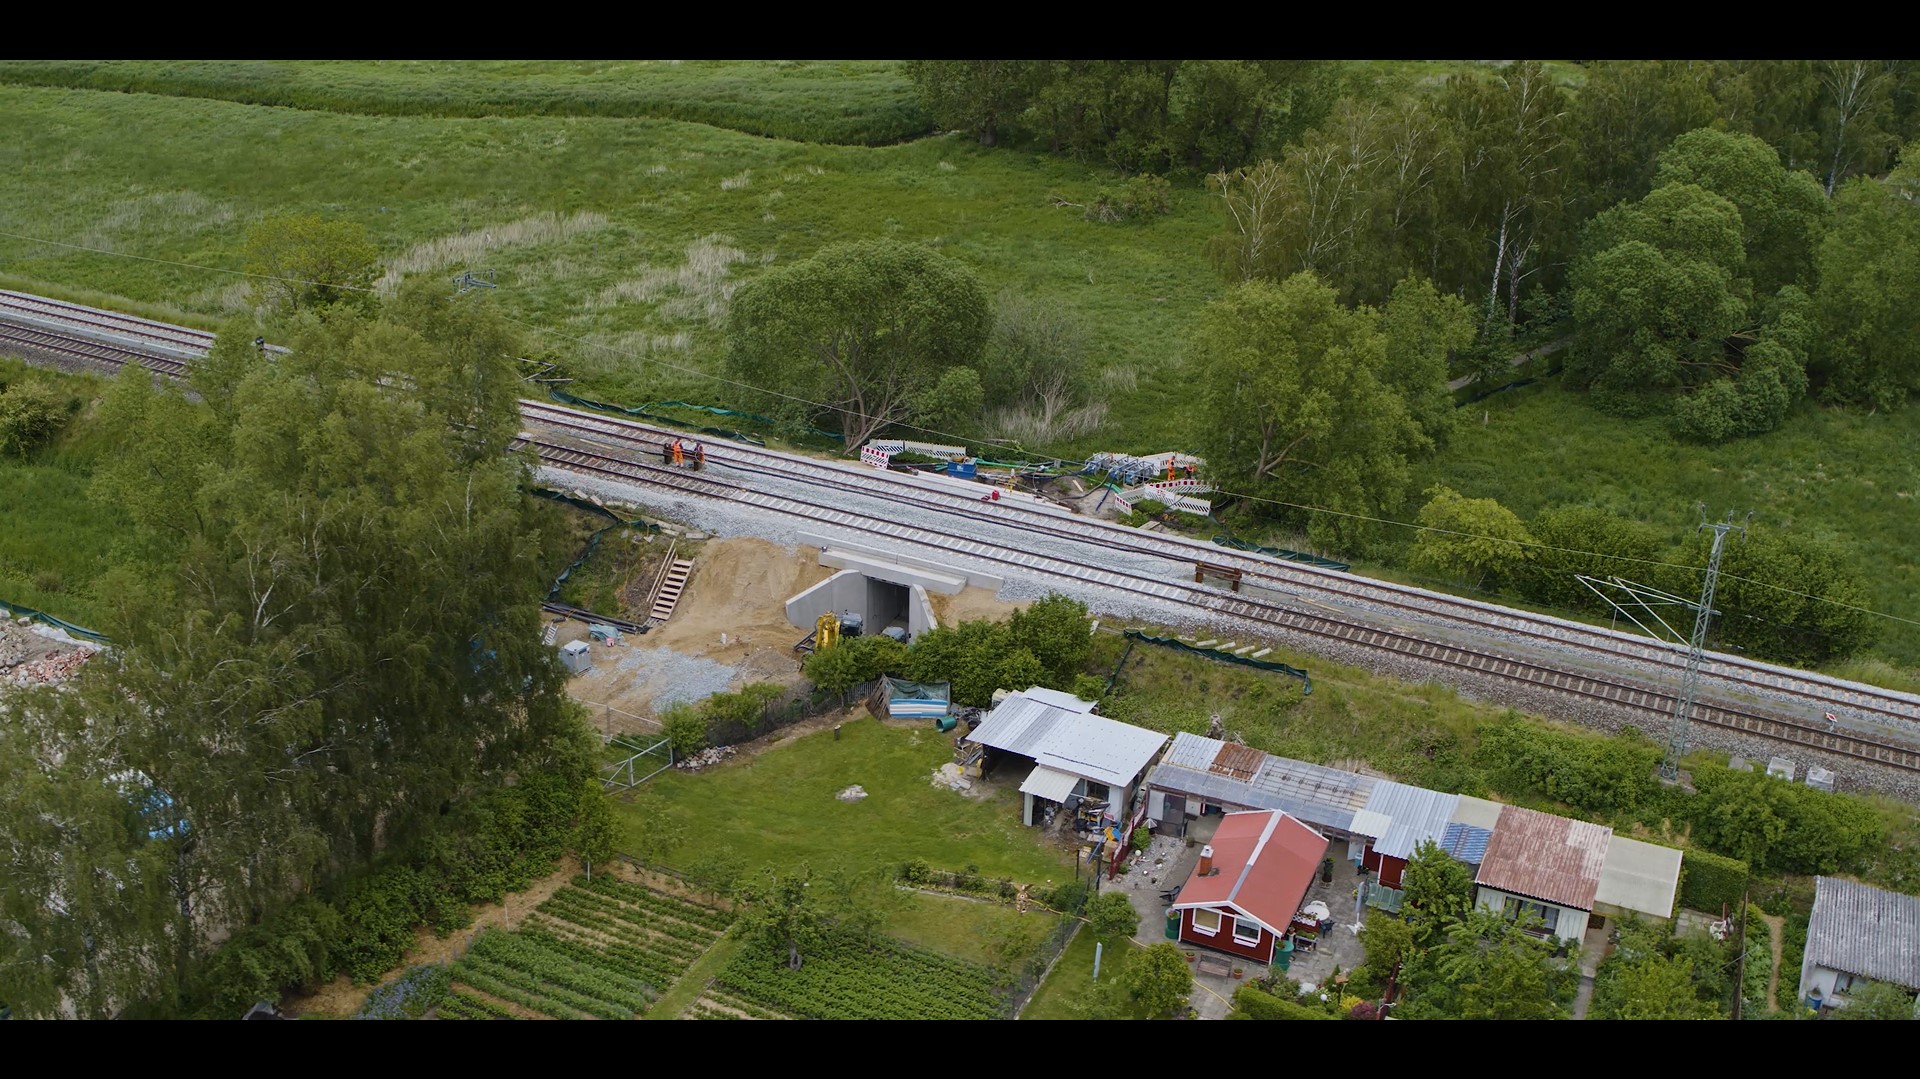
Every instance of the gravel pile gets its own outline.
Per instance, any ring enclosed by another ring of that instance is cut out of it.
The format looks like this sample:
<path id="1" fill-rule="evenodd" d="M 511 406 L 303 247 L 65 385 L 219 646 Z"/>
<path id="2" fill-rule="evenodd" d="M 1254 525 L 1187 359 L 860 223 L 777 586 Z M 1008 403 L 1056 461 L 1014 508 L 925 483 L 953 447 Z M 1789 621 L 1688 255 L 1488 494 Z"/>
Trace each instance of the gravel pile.
<path id="1" fill-rule="evenodd" d="M 669 648 L 646 648 L 634 647 L 626 650 L 613 664 L 621 671 L 640 675 L 648 684 L 658 687 L 652 695 L 652 707 L 657 712 L 678 703 L 698 701 L 719 692 L 725 691 L 737 672 L 735 668 L 700 657 L 686 655 Z"/>

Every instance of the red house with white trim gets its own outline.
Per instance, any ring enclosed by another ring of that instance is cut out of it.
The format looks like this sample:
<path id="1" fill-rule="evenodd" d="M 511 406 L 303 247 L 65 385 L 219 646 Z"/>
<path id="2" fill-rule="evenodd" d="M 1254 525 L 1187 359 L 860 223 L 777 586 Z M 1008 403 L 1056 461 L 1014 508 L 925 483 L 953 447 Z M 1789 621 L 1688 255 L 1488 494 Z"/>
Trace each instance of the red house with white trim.
<path id="1" fill-rule="evenodd" d="M 1329 839 L 1301 821 L 1278 810 L 1227 813 L 1171 907 L 1181 912 L 1180 940 L 1268 964 L 1301 905 L 1329 845 Z"/>

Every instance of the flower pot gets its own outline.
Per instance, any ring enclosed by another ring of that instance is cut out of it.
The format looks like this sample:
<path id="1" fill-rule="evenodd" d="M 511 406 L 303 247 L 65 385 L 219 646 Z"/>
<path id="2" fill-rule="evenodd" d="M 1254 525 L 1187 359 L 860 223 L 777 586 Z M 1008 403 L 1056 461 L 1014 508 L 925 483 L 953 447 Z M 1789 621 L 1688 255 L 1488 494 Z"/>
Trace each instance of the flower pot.
<path id="1" fill-rule="evenodd" d="M 1243 969 L 1239 968 L 1235 968 L 1232 972 L 1232 977 L 1237 980 L 1242 978 L 1244 973 Z"/>

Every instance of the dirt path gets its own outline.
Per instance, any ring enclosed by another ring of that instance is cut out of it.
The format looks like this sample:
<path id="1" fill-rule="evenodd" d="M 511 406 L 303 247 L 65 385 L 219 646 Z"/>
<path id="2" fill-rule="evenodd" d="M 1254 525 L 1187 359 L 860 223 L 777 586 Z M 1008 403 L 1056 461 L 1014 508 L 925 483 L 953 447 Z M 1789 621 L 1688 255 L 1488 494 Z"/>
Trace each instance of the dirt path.
<path id="1" fill-rule="evenodd" d="M 577 862 L 567 858 L 549 875 L 537 881 L 525 891 L 510 895 L 503 901 L 476 909 L 473 924 L 442 939 L 425 928 L 418 931 L 415 943 L 398 969 L 424 964 L 447 962 L 464 952 L 474 936 L 484 928 L 495 926 L 510 929 L 519 926 L 536 907 L 569 881 L 578 871 Z M 284 1010 L 294 1016 L 312 1015 L 344 1018 L 357 1013 L 374 986 L 354 984 L 344 975 L 310 993 L 290 1000 Z"/>
<path id="2" fill-rule="evenodd" d="M 1784 917 L 1763 914 L 1762 919 L 1767 925 L 1770 938 L 1772 961 L 1767 993 L 1766 1008 L 1767 1013 L 1774 1013 L 1778 1011 L 1777 995 L 1783 946 Z"/>

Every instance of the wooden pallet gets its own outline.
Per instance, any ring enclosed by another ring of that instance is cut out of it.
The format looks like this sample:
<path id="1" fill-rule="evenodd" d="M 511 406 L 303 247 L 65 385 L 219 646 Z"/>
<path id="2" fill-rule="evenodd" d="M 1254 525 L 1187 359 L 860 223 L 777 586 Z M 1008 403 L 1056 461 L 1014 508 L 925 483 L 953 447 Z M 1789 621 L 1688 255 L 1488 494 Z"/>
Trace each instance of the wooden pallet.
<path id="1" fill-rule="evenodd" d="M 657 624 L 665 621 L 672 615 L 694 565 L 691 560 L 674 559 L 655 596 L 649 620 Z"/>

